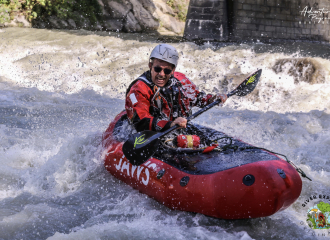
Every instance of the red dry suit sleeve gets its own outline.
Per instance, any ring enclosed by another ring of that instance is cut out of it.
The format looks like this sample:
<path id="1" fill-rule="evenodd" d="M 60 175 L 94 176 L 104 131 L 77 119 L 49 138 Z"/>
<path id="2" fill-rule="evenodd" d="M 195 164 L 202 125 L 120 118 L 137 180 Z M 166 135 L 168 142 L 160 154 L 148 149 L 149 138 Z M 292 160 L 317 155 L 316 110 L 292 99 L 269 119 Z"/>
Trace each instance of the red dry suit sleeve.
<path id="1" fill-rule="evenodd" d="M 178 79 L 179 79 L 182 85 L 185 92 L 186 98 L 187 96 L 189 100 L 192 104 L 192 106 L 203 107 L 204 107 L 209 104 L 209 100 L 214 96 L 211 94 L 205 94 L 204 92 L 200 92 L 197 88 L 195 84 L 190 81 L 184 74 L 177 72 L 175 72 L 174 76 Z"/>
<path id="2" fill-rule="evenodd" d="M 156 117 L 152 116 L 150 112 L 151 102 L 153 94 L 152 90 L 141 80 L 139 80 L 133 85 L 127 95 L 125 105 L 126 112 L 128 117 L 135 127 L 137 131 L 151 130 L 152 131 L 164 131 L 171 127 L 170 126 L 172 122 L 165 120 L 161 120 Z"/>

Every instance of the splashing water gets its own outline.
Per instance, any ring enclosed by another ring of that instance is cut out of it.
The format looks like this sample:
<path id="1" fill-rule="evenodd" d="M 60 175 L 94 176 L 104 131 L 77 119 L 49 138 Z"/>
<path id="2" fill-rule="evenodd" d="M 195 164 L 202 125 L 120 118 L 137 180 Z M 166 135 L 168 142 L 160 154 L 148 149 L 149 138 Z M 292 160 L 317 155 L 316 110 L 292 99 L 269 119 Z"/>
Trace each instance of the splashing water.
<path id="1" fill-rule="evenodd" d="M 305 239 L 324 238 L 304 229 L 307 207 L 301 206 L 313 194 L 330 195 L 330 120 L 329 116 L 330 102 L 330 60 L 321 54 L 330 47 L 324 45 L 307 54 L 286 44 L 275 47 L 265 44 L 249 44 L 216 46 L 208 44 L 198 46 L 192 43 L 172 43 L 180 52 L 180 61 L 177 70 L 187 75 L 200 89 L 212 93 L 231 91 L 249 74 L 258 68 L 264 70 L 261 79 L 255 91 L 246 97 L 231 97 L 222 108 L 215 108 L 203 114 L 194 121 L 239 138 L 254 145 L 285 154 L 312 178 L 313 182 L 303 180 L 303 191 L 298 201 L 286 210 L 266 218 L 231 221 L 211 218 L 204 215 L 171 210 L 124 184 L 105 171 L 102 160 L 101 136 L 110 122 L 124 107 L 125 91 L 130 82 L 146 70 L 150 51 L 157 45 L 156 36 L 139 34 L 95 33 L 84 31 L 59 31 L 7 28 L 0 31 L 0 142 L 0 239 L 204 239 L 284 239 Z M 312 44 L 300 43 L 299 49 L 307 49 Z"/>

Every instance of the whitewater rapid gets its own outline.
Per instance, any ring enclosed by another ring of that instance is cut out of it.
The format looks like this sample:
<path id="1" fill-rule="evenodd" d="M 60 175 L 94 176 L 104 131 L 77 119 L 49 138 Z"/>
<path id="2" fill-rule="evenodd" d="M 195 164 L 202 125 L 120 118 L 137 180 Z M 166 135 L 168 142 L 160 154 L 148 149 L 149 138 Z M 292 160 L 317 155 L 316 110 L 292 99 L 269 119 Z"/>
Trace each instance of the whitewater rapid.
<path id="1" fill-rule="evenodd" d="M 0 239 L 243 239 L 321 239 L 329 237 L 327 231 L 323 237 L 319 230 L 309 231 L 306 227 L 306 208 L 301 205 L 312 195 L 319 194 L 330 195 L 330 56 L 323 54 L 330 51 L 330 46 L 316 43 L 289 43 L 273 45 L 260 43 L 216 45 L 207 43 L 201 46 L 187 42 L 170 43 L 178 49 L 180 56 L 178 71 L 185 74 L 203 91 L 213 93 L 230 91 L 249 74 L 258 69 L 264 70 L 261 79 L 255 91 L 246 97 L 231 97 L 222 108 L 214 108 L 195 119 L 197 123 L 214 128 L 251 144 L 284 154 L 305 172 L 313 181 L 303 180 L 303 190 L 298 200 L 286 210 L 266 218 L 230 221 L 212 218 L 199 214 L 171 210 L 124 184 L 105 171 L 102 160 L 101 137 L 110 122 L 124 107 L 125 91 L 130 82 L 146 70 L 150 51 L 158 44 L 156 35 L 112 33 L 95 33 L 82 30 L 70 31 L 7 28 L 0 31 Z"/>

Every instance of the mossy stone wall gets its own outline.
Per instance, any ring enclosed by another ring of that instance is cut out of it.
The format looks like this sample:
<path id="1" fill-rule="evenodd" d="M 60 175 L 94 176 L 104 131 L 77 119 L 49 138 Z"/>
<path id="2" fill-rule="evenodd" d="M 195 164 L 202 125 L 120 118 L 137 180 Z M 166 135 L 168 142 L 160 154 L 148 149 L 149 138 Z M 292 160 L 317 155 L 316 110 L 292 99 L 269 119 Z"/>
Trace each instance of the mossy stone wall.
<path id="1" fill-rule="evenodd" d="M 319 41 L 330 42 L 330 0 L 318 0 L 314 1 L 306 0 L 191 0 L 188 12 L 184 36 L 189 39 L 196 39 L 226 41 L 241 41 L 260 40 L 264 41 L 285 40 L 300 40 Z"/>

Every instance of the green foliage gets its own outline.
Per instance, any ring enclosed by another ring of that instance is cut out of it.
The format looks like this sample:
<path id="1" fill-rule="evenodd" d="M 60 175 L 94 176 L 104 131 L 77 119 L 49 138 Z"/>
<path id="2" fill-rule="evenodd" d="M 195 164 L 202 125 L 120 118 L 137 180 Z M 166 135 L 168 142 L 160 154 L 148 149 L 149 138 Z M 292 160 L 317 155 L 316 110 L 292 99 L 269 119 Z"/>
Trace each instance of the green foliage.
<path id="1" fill-rule="evenodd" d="M 174 2 L 174 0 L 169 0 L 165 3 L 168 3 L 166 4 L 173 8 L 175 7 Z"/>
<path id="2" fill-rule="evenodd" d="M 45 1 L 40 4 L 36 4 L 33 9 L 39 17 L 46 17 L 50 15 L 54 15 L 62 19 L 73 18 L 77 15 L 73 12 L 78 12 L 88 19 L 93 23 L 101 19 L 102 16 L 100 7 L 97 0 L 38 0 L 41 1 Z"/>
<path id="3" fill-rule="evenodd" d="M 320 204 L 317 204 L 318 209 L 323 213 L 330 212 L 330 204 L 322 202 L 318 203 Z"/>
<path id="4" fill-rule="evenodd" d="M 2 24 L 6 22 L 10 22 L 10 9 L 7 5 L 3 4 L 0 0 L 0 24 Z"/>
<path id="5" fill-rule="evenodd" d="M 7 22 L 14 18 L 14 14 L 19 13 L 25 15 L 28 20 L 36 19 L 37 17 L 44 18 L 51 15 L 54 15 L 62 19 L 73 17 L 75 11 L 80 13 L 86 18 L 87 18 L 93 23 L 101 19 L 102 16 L 100 7 L 97 0 L 0 0 L 0 23 Z"/>
<path id="6" fill-rule="evenodd" d="M 312 228 L 315 229 L 317 228 L 316 224 L 315 219 L 310 216 L 309 215 L 307 221 L 311 222 L 313 226 Z"/>
<path id="7" fill-rule="evenodd" d="M 186 21 L 187 11 L 187 7 L 186 7 L 183 5 L 178 5 L 178 10 L 179 8 L 178 15 L 179 20 L 184 21 Z"/>
<path id="8" fill-rule="evenodd" d="M 189 1 L 183 0 L 169 0 L 165 3 L 173 9 L 176 15 L 176 18 L 180 20 L 180 21 L 184 21 L 186 20 L 186 16 L 187 14 Z"/>
<path id="9" fill-rule="evenodd" d="M 17 0 L 0 0 L 0 23 L 10 22 L 14 17 L 13 18 L 13 13 L 16 12 L 20 11 L 21 6 L 22 7 L 21 3 Z"/>

